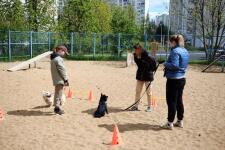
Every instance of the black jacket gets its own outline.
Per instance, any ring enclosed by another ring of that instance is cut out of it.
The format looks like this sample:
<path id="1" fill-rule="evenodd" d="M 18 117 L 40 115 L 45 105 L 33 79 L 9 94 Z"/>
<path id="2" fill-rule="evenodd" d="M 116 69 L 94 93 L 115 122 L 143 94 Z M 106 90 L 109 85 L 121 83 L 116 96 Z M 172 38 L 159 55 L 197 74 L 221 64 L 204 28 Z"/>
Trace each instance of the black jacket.
<path id="1" fill-rule="evenodd" d="M 57 57 L 60 56 L 55 52 L 53 52 L 50 56 L 51 61 L 52 60 Z"/>
<path id="2" fill-rule="evenodd" d="M 137 58 L 137 57 L 134 53 L 134 57 L 135 63 L 136 63 L 138 68 L 137 71 L 136 75 L 136 79 L 142 81 L 152 81 L 154 80 L 154 76 L 153 73 L 156 69 L 156 63 L 155 59 L 151 56 L 150 55 L 147 51 L 143 49 L 141 54 L 141 58 Z"/>

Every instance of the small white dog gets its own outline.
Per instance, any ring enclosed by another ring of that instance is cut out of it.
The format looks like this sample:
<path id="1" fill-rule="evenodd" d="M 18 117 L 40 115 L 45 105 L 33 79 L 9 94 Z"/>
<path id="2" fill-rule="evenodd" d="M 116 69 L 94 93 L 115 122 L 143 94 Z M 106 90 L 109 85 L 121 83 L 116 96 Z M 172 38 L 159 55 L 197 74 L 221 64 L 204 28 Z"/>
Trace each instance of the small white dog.
<path id="1" fill-rule="evenodd" d="M 43 98 L 46 104 L 50 107 L 53 105 L 54 101 L 54 94 L 50 92 L 46 91 L 42 91 Z M 62 96 L 62 105 L 64 105 L 66 101 L 66 97 L 64 93 Z"/>

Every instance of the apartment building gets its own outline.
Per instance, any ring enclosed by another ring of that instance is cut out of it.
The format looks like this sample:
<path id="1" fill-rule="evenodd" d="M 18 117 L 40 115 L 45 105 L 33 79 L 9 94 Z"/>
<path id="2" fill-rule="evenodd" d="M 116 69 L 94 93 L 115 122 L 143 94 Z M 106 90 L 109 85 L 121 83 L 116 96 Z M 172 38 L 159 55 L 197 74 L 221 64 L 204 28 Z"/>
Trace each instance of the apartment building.
<path id="1" fill-rule="evenodd" d="M 146 0 L 107 0 L 110 2 L 117 5 L 122 7 L 126 7 L 130 5 L 133 7 L 137 14 L 136 21 L 140 23 L 145 19 L 146 7 Z"/>

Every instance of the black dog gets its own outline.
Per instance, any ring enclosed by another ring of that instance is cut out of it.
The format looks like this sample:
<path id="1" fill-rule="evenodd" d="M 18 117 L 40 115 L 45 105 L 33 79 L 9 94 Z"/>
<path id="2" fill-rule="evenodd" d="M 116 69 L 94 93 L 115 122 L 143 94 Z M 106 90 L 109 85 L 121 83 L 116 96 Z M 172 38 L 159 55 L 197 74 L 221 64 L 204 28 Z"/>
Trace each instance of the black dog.
<path id="1" fill-rule="evenodd" d="M 106 102 L 108 98 L 109 97 L 103 94 L 102 93 L 100 98 L 98 107 L 94 114 L 94 117 L 97 118 L 103 117 L 105 114 L 106 112 L 108 115 L 107 103 Z"/>

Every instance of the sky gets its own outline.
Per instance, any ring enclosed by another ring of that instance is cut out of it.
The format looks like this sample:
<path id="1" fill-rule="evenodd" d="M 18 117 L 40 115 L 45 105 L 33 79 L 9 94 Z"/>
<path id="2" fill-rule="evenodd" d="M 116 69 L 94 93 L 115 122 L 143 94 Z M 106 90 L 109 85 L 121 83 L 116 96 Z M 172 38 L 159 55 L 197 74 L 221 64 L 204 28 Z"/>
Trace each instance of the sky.
<path id="1" fill-rule="evenodd" d="M 148 11 L 150 15 L 150 19 L 156 19 L 154 18 L 158 15 L 164 14 L 168 14 L 168 8 L 169 0 L 146 0 L 146 7 L 147 13 Z"/>

